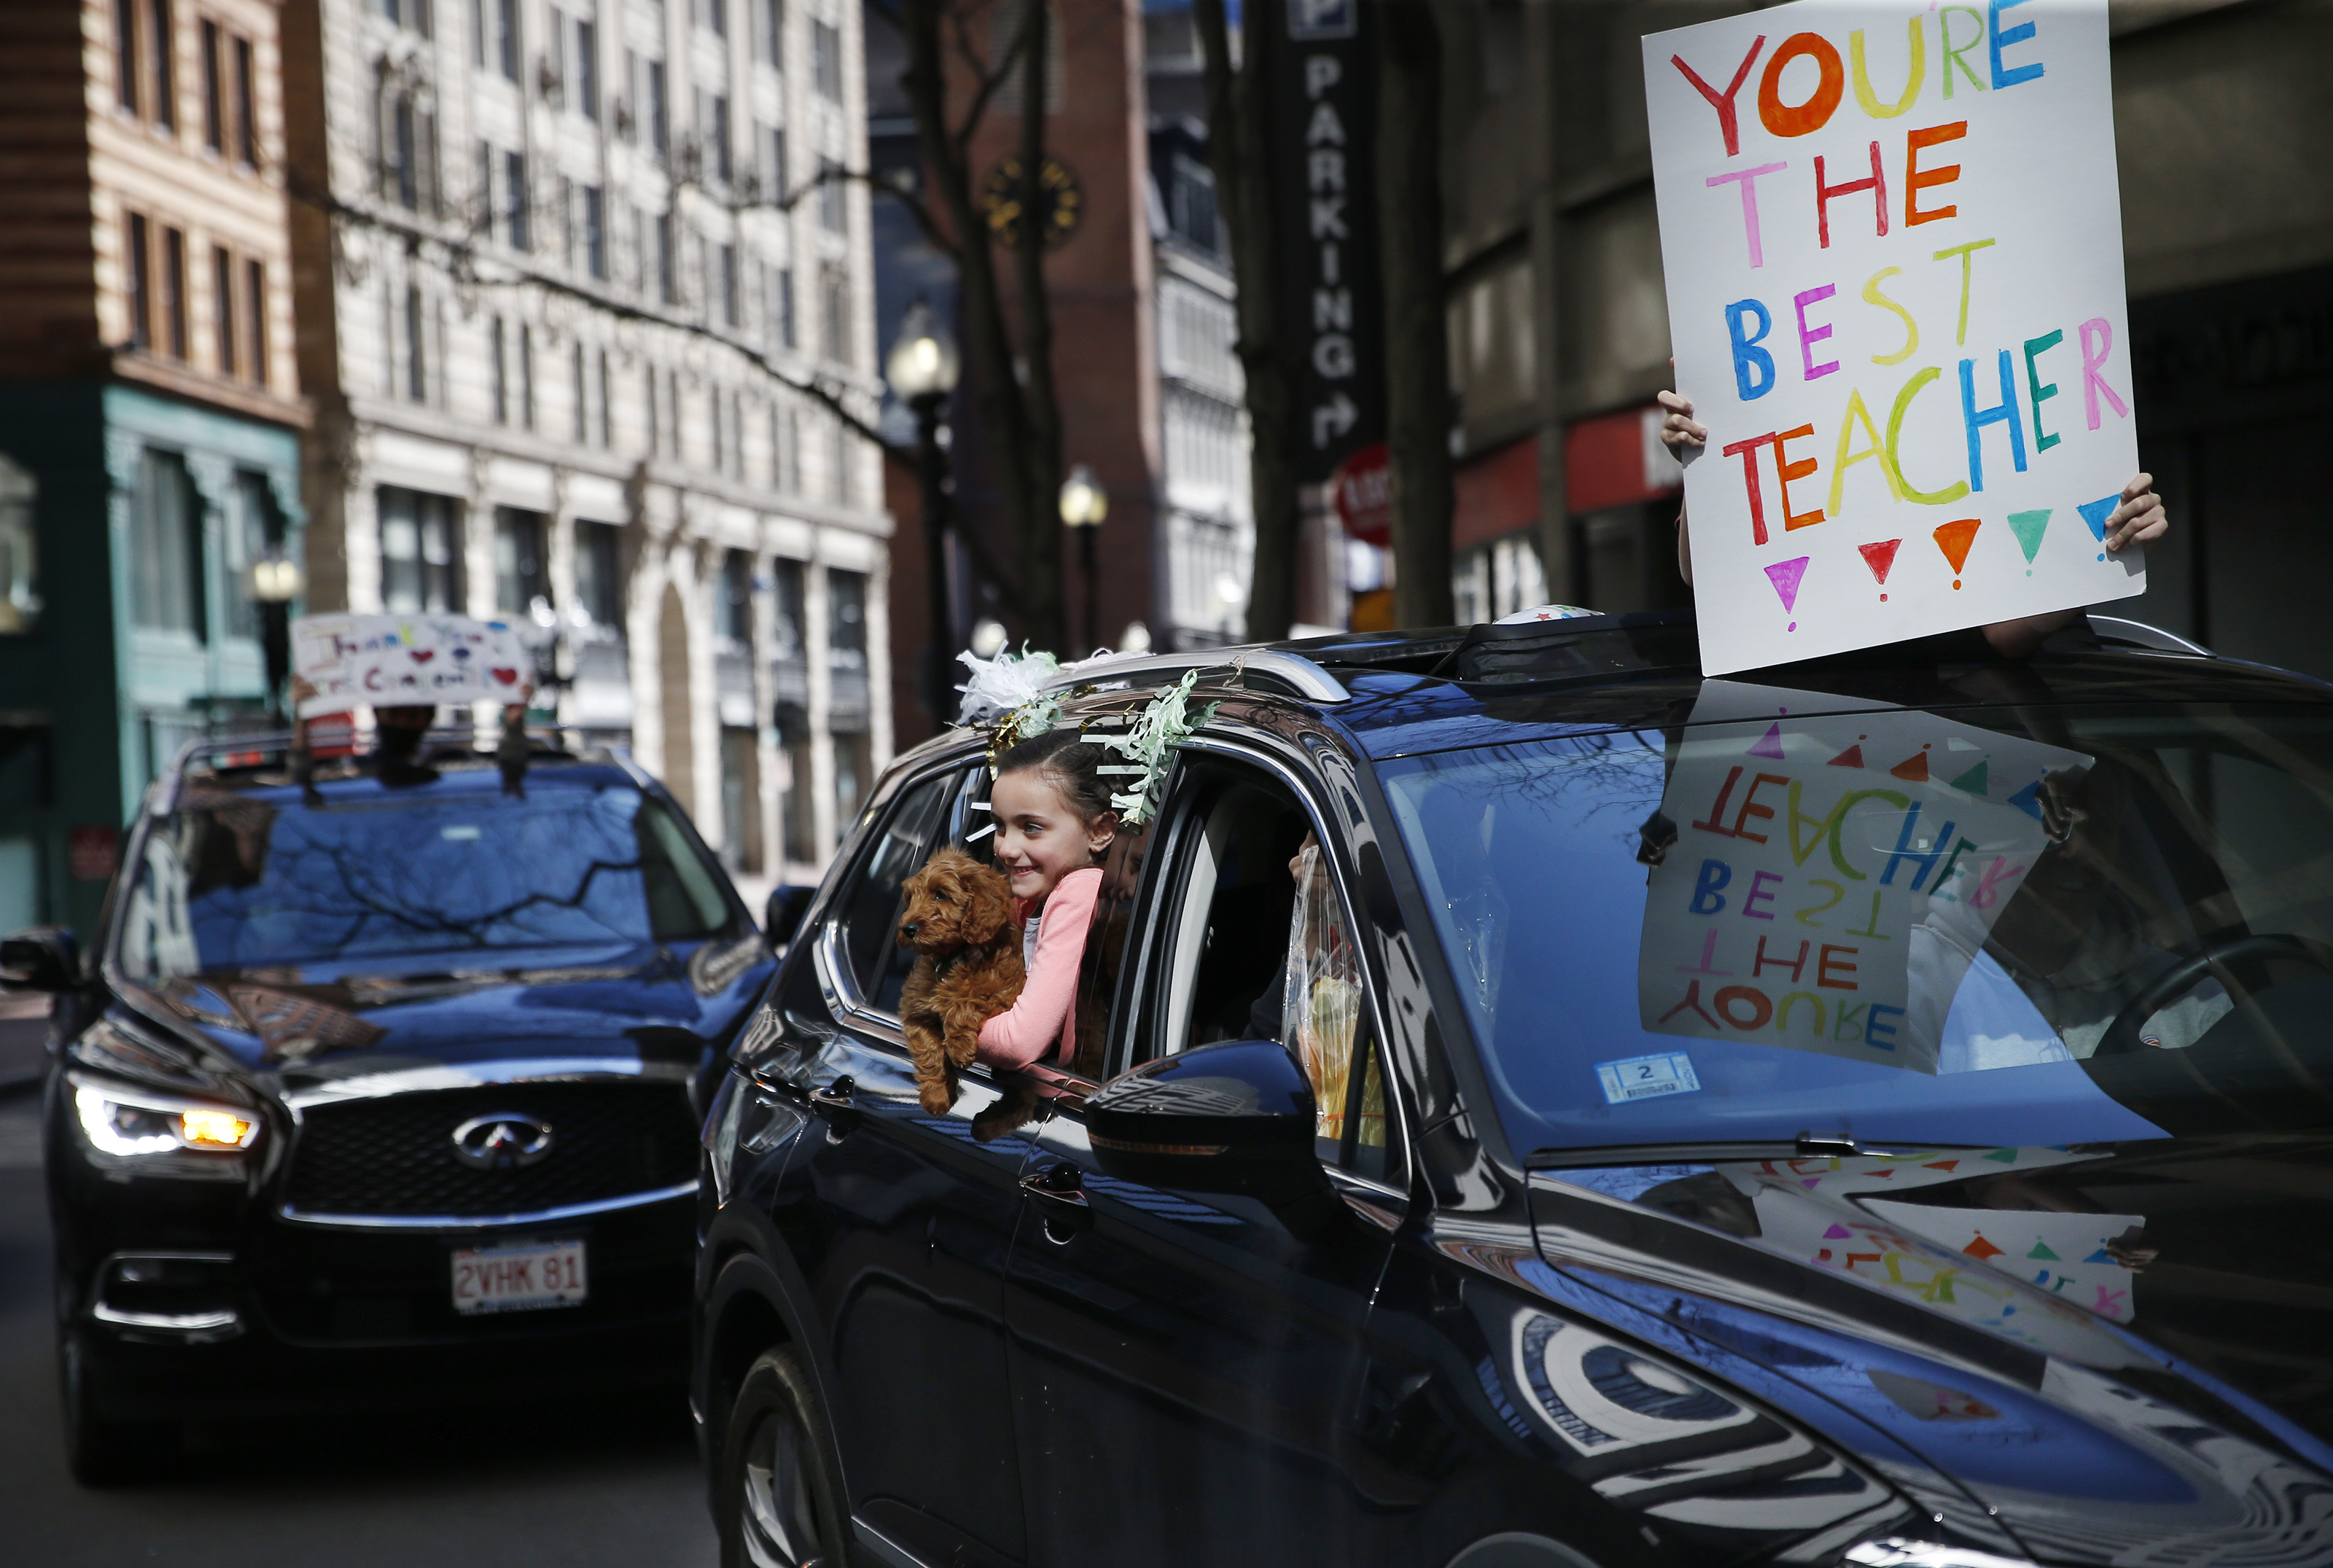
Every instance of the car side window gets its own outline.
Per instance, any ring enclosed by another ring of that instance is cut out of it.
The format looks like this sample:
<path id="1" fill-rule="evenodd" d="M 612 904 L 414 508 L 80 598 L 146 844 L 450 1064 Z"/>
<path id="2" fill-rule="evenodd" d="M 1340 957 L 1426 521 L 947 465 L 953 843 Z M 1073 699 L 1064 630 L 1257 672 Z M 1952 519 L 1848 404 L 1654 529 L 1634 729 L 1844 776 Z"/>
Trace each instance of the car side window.
<path id="1" fill-rule="evenodd" d="M 896 938 L 904 884 L 928 858 L 945 810 L 960 779 L 953 771 L 923 779 L 904 789 L 886 817 L 842 900 L 840 920 L 844 945 L 861 1002 L 878 1012 L 896 1017 L 901 992 L 914 955 L 898 947 Z"/>
<path id="2" fill-rule="evenodd" d="M 1185 793 L 1158 919 L 1163 943 L 1155 1011 L 1157 1056 L 1229 1038 L 1272 1038 L 1288 1046 L 1305 1067 L 1320 1107 L 1316 1149 L 1322 1158 L 1375 1180 L 1393 1181 L 1394 1155 L 1387 1130 L 1387 1099 L 1353 928 L 1304 809 L 1284 787 L 1243 770 L 1212 767 L 1194 775 Z"/>

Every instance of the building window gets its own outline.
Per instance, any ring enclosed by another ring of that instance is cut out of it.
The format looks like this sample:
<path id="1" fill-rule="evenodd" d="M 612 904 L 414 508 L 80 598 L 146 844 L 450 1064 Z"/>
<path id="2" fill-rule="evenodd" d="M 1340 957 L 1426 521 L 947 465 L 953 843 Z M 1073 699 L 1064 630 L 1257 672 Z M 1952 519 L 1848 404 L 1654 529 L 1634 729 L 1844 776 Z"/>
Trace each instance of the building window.
<path id="1" fill-rule="evenodd" d="M 605 200 L 601 187 L 595 186 L 581 186 L 583 242 L 587 268 L 590 276 L 604 282 L 610 275 L 605 224 Z"/>
<path id="2" fill-rule="evenodd" d="M 657 59 L 647 62 L 646 93 L 650 146 L 656 160 L 661 166 L 667 161 L 669 154 L 668 110 L 665 62 Z"/>
<path id="3" fill-rule="evenodd" d="M 233 512 L 226 521 L 226 569 L 231 585 L 229 629 L 234 636 L 254 639 L 261 635 L 261 619 L 251 579 L 254 564 L 281 552 L 285 532 L 283 519 L 266 475 L 248 470 L 237 470 L 230 497 Z"/>
<path id="4" fill-rule="evenodd" d="M 584 118 L 596 123 L 600 118 L 600 74 L 597 53 L 597 26 L 593 21 L 579 20 L 575 23 L 576 86 L 577 106 Z"/>
<path id="5" fill-rule="evenodd" d="M 712 141 L 712 160 L 715 177 L 725 185 L 734 177 L 731 144 L 730 100 L 726 95 L 715 94 L 711 97 L 709 134 Z"/>
<path id="6" fill-rule="evenodd" d="M 661 420 L 657 374 L 653 367 L 648 367 L 645 372 L 644 385 L 648 453 L 653 456 L 661 449 Z"/>
<path id="7" fill-rule="evenodd" d="M 829 714 L 834 757 L 834 802 L 838 824 L 853 820 L 873 785 L 869 731 L 871 712 L 867 623 L 868 579 L 864 574 L 830 568 L 827 569 L 828 603 Z"/>
<path id="8" fill-rule="evenodd" d="M 497 61 L 503 76 L 513 83 L 520 81 L 520 43 L 518 0 L 478 0 L 482 7 L 490 5 L 494 7 Z"/>
<path id="9" fill-rule="evenodd" d="M 798 347 L 798 335 L 793 271 L 790 266 L 773 269 L 773 282 L 774 292 L 773 303 L 773 318 L 781 348 L 792 349 Z"/>
<path id="10" fill-rule="evenodd" d="M 269 385 L 267 317 L 268 303 L 265 264 L 254 258 L 245 263 L 247 329 L 250 348 L 249 376 L 254 384 L 264 388 Z"/>
<path id="11" fill-rule="evenodd" d="M 216 23 L 206 18 L 201 24 L 201 62 L 204 74 L 205 98 L 204 110 L 206 148 L 216 154 L 224 152 L 226 144 L 225 129 L 224 76 L 221 32 Z"/>
<path id="12" fill-rule="evenodd" d="M 167 226 L 162 229 L 162 308 L 165 349 L 171 358 L 182 361 L 187 358 L 187 268 L 186 239 L 182 230 Z"/>
<path id="13" fill-rule="evenodd" d="M 233 258 L 225 247 L 214 247 L 214 296 L 217 371 L 221 376 L 231 378 L 236 374 L 237 336 L 235 316 L 235 279 Z"/>
<path id="14" fill-rule="evenodd" d="M 839 364 L 849 364 L 851 359 L 849 284 L 846 273 L 839 266 L 821 269 L 821 321 L 823 336 L 822 348 L 827 358 Z"/>
<path id="15" fill-rule="evenodd" d="M 840 103 L 843 94 L 843 68 L 841 44 L 839 29 L 830 23 L 813 19 L 811 25 L 813 82 L 818 92 L 831 101 Z"/>
<path id="16" fill-rule="evenodd" d="M 597 364 L 598 404 L 598 444 L 603 450 L 612 445 L 612 388 L 610 374 L 610 356 L 605 349 L 598 350 Z"/>
<path id="17" fill-rule="evenodd" d="M 716 472 L 726 472 L 725 435 L 723 398 L 719 388 L 715 387 L 707 389 L 707 407 L 711 450 L 711 466 Z"/>
<path id="18" fill-rule="evenodd" d="M 411 212 L 436 206 L 435 116 L 424 109 L 411 88 L 389 91 L 384 109 L 381 129 L 380 189 L 382 196 Z"/>
<path id="19" fill-rule="evenodd" d="M 734 244 L 724 244 L 720 248 L 720 282 L 724 322 L 734 330 L 740 325 L 740 297 L 737 249 Z"/>
<path id="20" fill-rule="evenodd" d="M 521 323 L 517 336 L 517 364 L 521 425 L 530 432 L 535 428 L 535 382 L 531 324 Z"/>
<path id="21" fill-rule="evenodd" d="M 773 560 L 771 674 L 774 699 L 773 719 L 787 761 L 781 798 L 782 827 L 784 839 L 782 854 L 799 861 L 814 861 L 811 741 L 808 719 L 808 653 L 805 632 L 805 568 L 801 561 L 781 558 Z"/>
<path id="22" fill-rule="evenodd" d="M 120 108 L 133 114 L 137 112 L 139 101 L 136 0 L 115 0 L 114 15 L 116 47 L 117 102 Z"/>
<path id="23" fill-rule="evenodd" d="M 254 49 L 250 41 L 237 36 L 234 41 L 235 110 L 235 135 L 238 162 L 248 170 L 257 167 Z"/>
<path id="24" fill-rule="evenodd" d="M 619 529 L 613 525 L 578 519 L 574 526 L 576 602 L 593 625 L 619 631 L 624 624 L 619 552 Z"/>
<path id="25" fill-rule="evenodd" d="M 495 510 L 495 534 L 496 610 L 509 617 L 528 617 L 537 604 L 550 605 L 544 519 L 541 513 L 504 505 Z"/>
<path id="26" fill-rule="evenodd" d="M 847 230 L 847 177 L 842 164 L 822 157 L 820 161 L 818 208 L 821 225 L 830 233 L 841 234 Z"/>
<path id="27" fill-rule="evenodd" d="M 130 345 L 134 349 L 144 350 L 152 349 L 153 300 L 152 273 L 149 221 L 143 215 L 130 214 L 128 222 L 128 253 L 130 325 Z"/>
<path id="28" fill-rule="evenodd" d="M 418 286 L 408 284 L 406 292 L 404 311 L 406 394 L 409 401 L 418 404 L 426 400 L 427 379 L 427 338 L 422 294 Z"/>
<path id="29" fill-rule="evenodd" d="M 145 628 L 186 634 L 200 640 L 204 635 L 201 513 L 183 455 L 148 449 L 141 454 L 132 501 L 132 598 L 135 624 Z"/>
<path id="30" fill-rule="evenodd" d="M 378 0 L 379 13 L 394 24 L 418 33 L 425 37 L 431 36 L 430 0 Z"/>
<path id="31" fill-rule="evenodd" d="M 571 409 L 571 440 L 579 445 L 587 442 L 589 403 L 586 378 L 586 359 L 584 346 L 579 340 L 571 346 L 571 378 L 573 399 Z"/>
<path id="32" fill-rule="evenodd" d="M 681 457 L 682 437 L 680 424 L 679 396 L 677 369 L 667 368 L 665 380 L 666 404 L 668 416 L 666 422 L 667 454 L 676 459 Z"/>
<path id="33" fill-rule="evenodd" d="M 453 498 L 384 485 L 378 492 L 383 608 L 391 613 L 452 613 L 462 608 L 458 559 L 458 531 Z"/>
<path id="34" fill-rule="evenodd" d="M 37 538 L 35 529 L 36 482 L 29 472 L 5 455 L 0 455 L 0 635 L 23 634 L 35 628 L 43 607 L 39 591 Z"/>
<path id="35" fill-rule="evenodd" d="M 151 0 L 150 44 L 154 57 L 154 103 L 152 119 L 159 128 L 175 130 L 174 29 L 170 0 Z"/>
<path id="36" fill-rule="evenodd" d="M 784 0 L 759 0 L 758 12 L 761 21 L 761 56 L 767 64 L 782 70 L 783 65 Z"/>
<path id="37" fill-rule="evenodd" d="M 504 154 L 504 229 L 508 243 L 515 251 L 525 252 L 531 250 L 531 225 L 529 220 L 528 183 L 524 155 L 517 150 Z"/>
<path id="38" fill-rule="evenodd" d="M 509 381 L 505 320 L 496 315 L 490 321 L 490 348 L 494 421 L 498 425 L 507 425 L 509 421 Z"/>
<path id="39" fill-rule="evenodd" d="M 726 0 L 694 0 L 693 10 L 697 25 L 710 31 L 717 36 L 726 36 Z"/>
<path id="40" fill-rule="evenodd" d="M 670 211 L 658 215 L 655 226 L 656 257 L 659 300 L 668 305 L 677 302 L 674 224 Z"/>

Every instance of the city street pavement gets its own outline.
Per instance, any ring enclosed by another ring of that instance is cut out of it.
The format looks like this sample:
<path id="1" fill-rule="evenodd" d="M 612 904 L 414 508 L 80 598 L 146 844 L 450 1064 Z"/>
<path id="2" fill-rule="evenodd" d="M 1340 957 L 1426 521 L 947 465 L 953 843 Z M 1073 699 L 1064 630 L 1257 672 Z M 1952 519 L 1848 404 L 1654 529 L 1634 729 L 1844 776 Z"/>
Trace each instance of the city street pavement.
<path id="1" fill-rule="evenodd" d="M 122 1490 L 84 1491 L 68 1477 L 60 1450 L 50 1300 L 50 1256 L 40 1166 L 36 1094 L 0 1096 L 0 1562 L 83 1568 L 165 1561 L 185 1568 L 403 1567 L 423 1561 L 437 1568 L 711 1565 L 717 1556 L 685 1404 L 680 1395 L 608 1409 L 590 1402 L 382 1419 L 319 1420 L 280 1429 L 226 1430 L 197 1448 L 168 1479 Z"/>

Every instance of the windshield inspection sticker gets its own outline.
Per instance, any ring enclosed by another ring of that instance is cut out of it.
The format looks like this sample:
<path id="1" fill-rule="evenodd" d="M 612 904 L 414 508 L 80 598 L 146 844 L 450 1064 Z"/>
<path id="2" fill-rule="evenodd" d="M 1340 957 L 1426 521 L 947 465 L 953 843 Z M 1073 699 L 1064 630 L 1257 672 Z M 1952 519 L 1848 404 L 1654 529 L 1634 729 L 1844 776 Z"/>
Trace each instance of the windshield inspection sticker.
<path id="1" fill-rule="evenodd" d="M 1595 1065 L 1607 1103 L 1616 1104 L 1647 1098 L 1698 1091 L 1701 1087 L 1688 1056 L 1681 1052 L 1640 1056 Z"/>

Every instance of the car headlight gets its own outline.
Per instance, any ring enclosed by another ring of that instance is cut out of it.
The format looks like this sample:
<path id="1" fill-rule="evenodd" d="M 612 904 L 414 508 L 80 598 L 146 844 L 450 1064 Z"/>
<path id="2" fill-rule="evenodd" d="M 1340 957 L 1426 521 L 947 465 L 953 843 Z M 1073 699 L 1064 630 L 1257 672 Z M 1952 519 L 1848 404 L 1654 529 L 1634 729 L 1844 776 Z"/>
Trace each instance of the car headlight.
<path id="1" fill-rule="evenodd" d="M 262 1123 L 255 1111 L 113 1085 L 76 1073 L 70 1075 L 79 1122 L 91 1145 L 102 1153 L 120 1157 L 164 1154 L 181 1151 L 238 1152 L 251 1149 L 261 1135 Z"/>
<path id="2" fill-rule="evenodd" d="M 1846 1552 L 1841 1563 L 1858 1568 L 2037 1568 L 2026 1559 L 2006 1557 L 1967 1547 L 1945 1545 L 1898 1537 L 1891 1537 L 1860 1544 Z"/>

